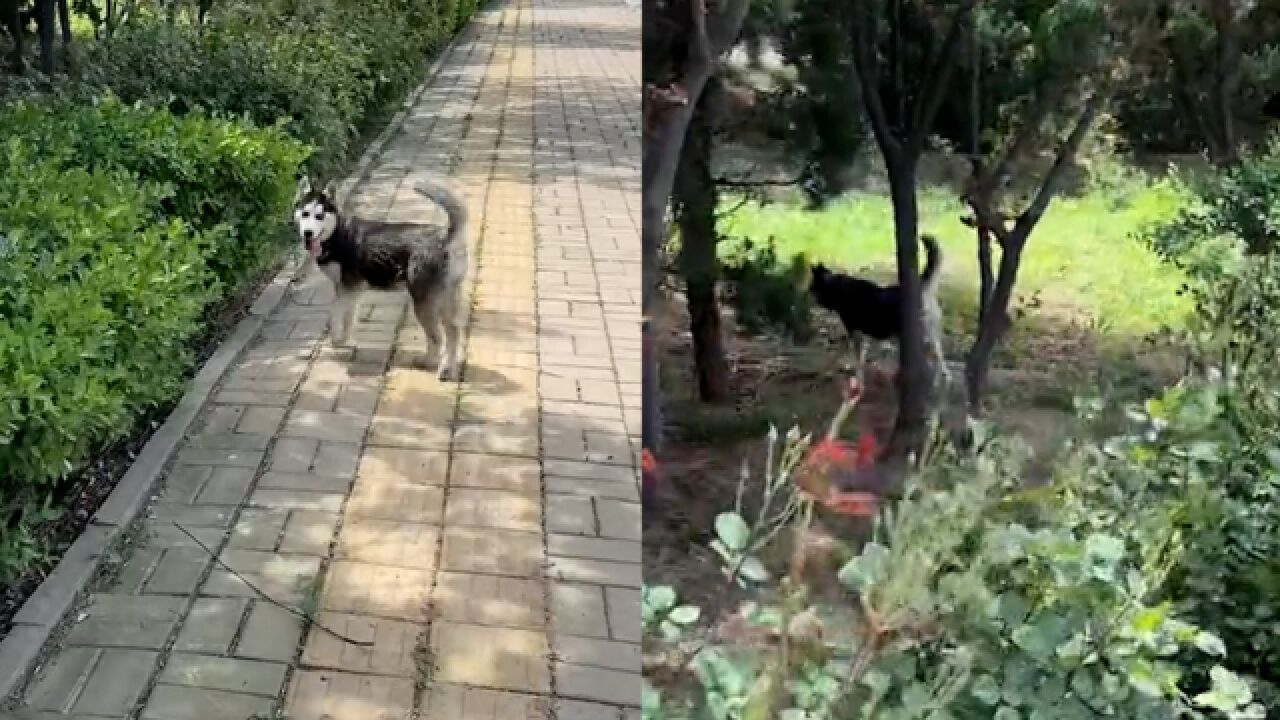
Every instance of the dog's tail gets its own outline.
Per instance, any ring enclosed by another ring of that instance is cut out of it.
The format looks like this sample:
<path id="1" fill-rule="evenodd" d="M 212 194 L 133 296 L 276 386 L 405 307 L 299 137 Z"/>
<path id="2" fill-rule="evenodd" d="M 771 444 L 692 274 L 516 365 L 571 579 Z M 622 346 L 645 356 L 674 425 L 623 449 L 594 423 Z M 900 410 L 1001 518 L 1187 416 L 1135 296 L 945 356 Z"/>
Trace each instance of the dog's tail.
<path id="1" fill-rule="evenodd" d="M 421 194 L 435 202 L 445 210 L 449 225 L 447 240 L 448 244 L 465 239 L 465 231 L 468 215 L 465 203 L 454 192 L 441 182 L 433 179 L 422 179 L 415 184 L 414 189 Z"/>
<path id="2" fill-rule="evenodd" d="M 937 241 L 932 235 L 926 234 L 920 236 L 926 250 L 926 264 L 922 277 L 922 295 L 928 295 L 934 293 L 938 282 L 943 259 L 941 250 Z"/>

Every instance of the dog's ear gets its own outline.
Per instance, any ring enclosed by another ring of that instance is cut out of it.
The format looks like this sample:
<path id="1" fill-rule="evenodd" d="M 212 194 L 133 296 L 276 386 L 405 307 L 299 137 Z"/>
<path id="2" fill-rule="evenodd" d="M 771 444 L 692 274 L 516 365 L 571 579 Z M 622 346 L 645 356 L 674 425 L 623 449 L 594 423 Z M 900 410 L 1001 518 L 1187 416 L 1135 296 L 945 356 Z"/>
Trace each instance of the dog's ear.
<path id="1" fill-rule="evenodd" d="M 336 191 L 336 184 L 334 180 L 330 179 L 325 185 L 322 191 L 326 198 L 332 200 Z"/>
<path id="2" fill-rule="evenodd" d="M 298 182 L 295 191 L 293 203 L 296 206 L 301 199 L 311 192 L 311 185 L 309 177 L 305 173 L 298 176 Z"/>

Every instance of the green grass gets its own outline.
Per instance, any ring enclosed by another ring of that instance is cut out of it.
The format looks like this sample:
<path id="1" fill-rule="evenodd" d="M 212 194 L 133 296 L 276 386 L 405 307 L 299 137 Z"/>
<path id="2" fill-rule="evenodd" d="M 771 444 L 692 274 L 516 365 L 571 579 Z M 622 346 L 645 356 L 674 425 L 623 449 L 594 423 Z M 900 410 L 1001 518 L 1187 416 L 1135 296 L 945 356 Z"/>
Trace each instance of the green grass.
<path id="1" fill-rule="evenodd" d="M 1017 295 L 1025 299 L 1039 297 L 1033 313 L 1036 320 L 1061 319 L 1084 325 L 1106 336 L 1140 336 L 1168 324 L 1179 324 L 1191 307 L 1175 293 L 1182 280 L 1181 273 L 1142 245 L 1134 235 L 1152 223 L 1172 217 L 1180 202 L 1181 192 L 1169 181 L 1132 183 L 1126 192 L 1096 190 L 1077 197 L 1057 197 L 1029 240 L 1018 277 Z M 819 212 L 808 212 L 799 206 L 746 204 L 723 222 L 722 256 L 727 260 L 741 248 L 737 240 L 745 236 L 758 246 L 773 236 L 782 259 L 802 253 L 810 260 L 888 280 L 893 272 L 892 214 L 887 197 L 857 192 Z M 921 230 L 937 236 L 945 256 L 942 300 L 946 314 L 971 320 L 975 313 L 978 278 L 974 231 L 959 222 L 966 210 L 952 192 L 941 188 L 920 189 Z"/>

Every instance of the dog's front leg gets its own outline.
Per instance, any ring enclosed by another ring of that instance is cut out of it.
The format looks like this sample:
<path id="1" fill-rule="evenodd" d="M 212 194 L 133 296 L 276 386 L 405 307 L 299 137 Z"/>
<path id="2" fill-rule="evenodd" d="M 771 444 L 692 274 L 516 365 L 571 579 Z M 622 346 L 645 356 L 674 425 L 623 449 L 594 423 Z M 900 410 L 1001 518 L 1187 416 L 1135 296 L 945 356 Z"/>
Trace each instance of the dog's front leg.
<path id="1" fill-rule="evenodd" d="M 855 359 L 853 371 L 856 376 L 861 374 L 866 361 L 866 357 L 868 352 L 869 342 L 867 338 L 858 333 L 852 337 L 852 342 L 855 353 Z"/>
<path id="2" fill-rule="evenodd" d="M 358 307 L 358 294 L 351 291 L 340 291 L 337 295 L 331 311 L 330 324 L 330 333 L 333 344 L 338 347 L 349 347 L 351 343 L 351 335 Z"/>

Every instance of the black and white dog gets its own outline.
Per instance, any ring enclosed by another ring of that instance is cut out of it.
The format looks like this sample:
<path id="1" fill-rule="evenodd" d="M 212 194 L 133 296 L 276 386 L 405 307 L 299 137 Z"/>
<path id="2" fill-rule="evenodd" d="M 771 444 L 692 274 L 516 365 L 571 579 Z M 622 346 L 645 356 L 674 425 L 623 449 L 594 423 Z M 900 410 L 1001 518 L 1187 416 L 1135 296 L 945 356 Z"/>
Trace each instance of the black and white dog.
<path id="1" fill-rule="evenodd" d="M 445 379 L 457 378 L 459 345 L 462 333 L 460 313 L 468 258 L 466 239 L 467 212 L 464 203 L 444 185 L 426 180 L 416 183 L 415 190 L 441 206 L 449 217 L 447 227 L 425 223 L 385 222 L 343 216 L 326 191 L 312 190 L 307 177 L 300 180 L 293 218 L 300 238 L 317 267 L 334 283 L 336 298 L 330 320 L 330 337 L 336 346 L 349 346 L 361 292 L 369 288 L 386 291 L 404 288 L 409 292 L 416 317 L 426 333 L 428 361 L 434 344 L 439 346 L 438 378 Z"/>
<path id="2" fill-rule="evenodd" d="M 818 305 L 837 313 L 850 336 L 856 340 L 864 336 L 880 341 L 899 338 L 901 334 L 901 288 L 897 285 L 883 287 L 867 280 L 831 271 L 821 263 L 811 267 L 810 292 Z M 942 347 L 942 317 L 936 294 L 942 261 L 942 253 L 935 238 L 924 234 L 921 238 L 927 253 L 926 266 L 921 277 L 922 291 L 923 331 L 927 349 L 933 353 L 944 381 L 949 384 L 950 377 Z M 860 362 L 866 348 L 859 342 Z"/>

